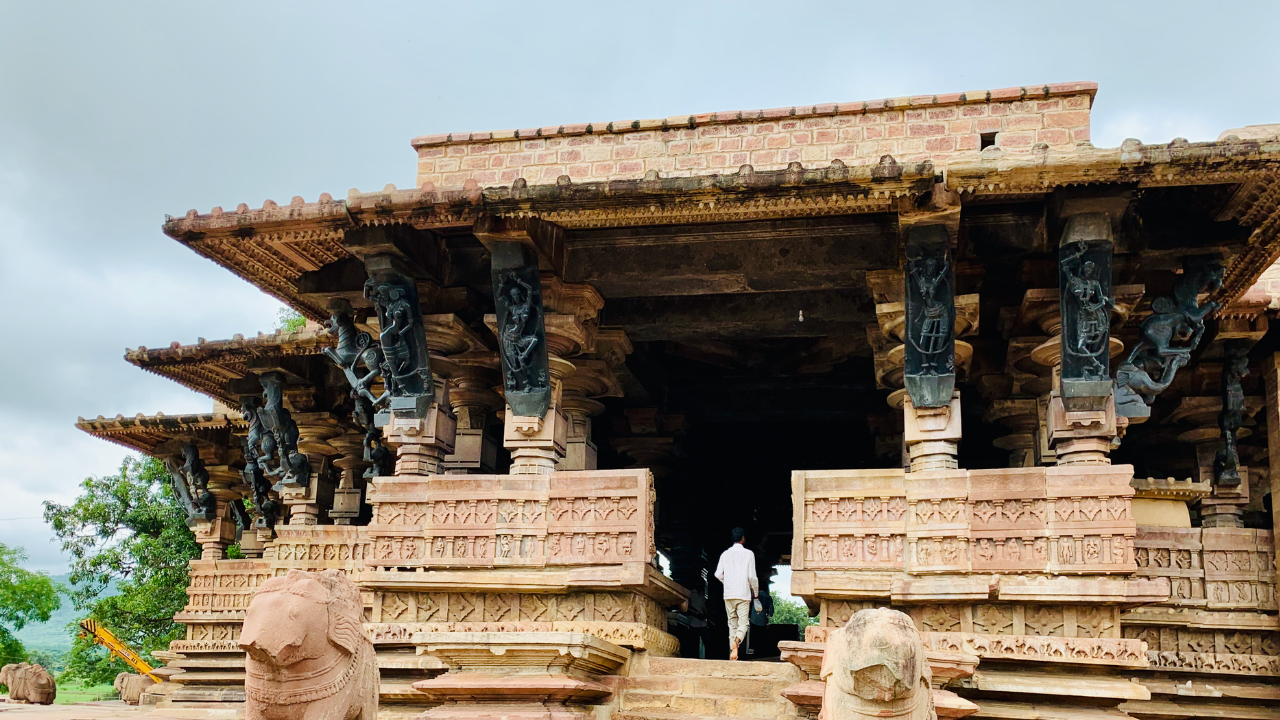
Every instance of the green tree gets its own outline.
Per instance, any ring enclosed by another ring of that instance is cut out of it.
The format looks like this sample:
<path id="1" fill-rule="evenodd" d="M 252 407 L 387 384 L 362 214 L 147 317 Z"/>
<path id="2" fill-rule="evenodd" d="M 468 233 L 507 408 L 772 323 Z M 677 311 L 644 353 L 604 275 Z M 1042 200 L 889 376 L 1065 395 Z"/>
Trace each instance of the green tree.
<path id="1" fill-rule="evenodd" d="M 167 648 L 170 641 L 182 637 L 184 628 L 171 619 L 187 603 L 188 562 L 200 555 L 200 549 L 186 523 L 186 514 L 172 492 L 167 471 L 159 459 L 131 457 L 124 459 L 118 475 L 84 479 L 81 494 L 70 506 L 46 502 L 43 515 L 71 558 L 71 597 L 77 610 L 104 623 L 116 636 L 144 655 Z M 77 638 L 65 659 L 67 676 L 94 683 L 111 682 L 117 672 L 129 669 L 86 638 Z M 119 594 L 99 597 L 114 579 Z"/>
<path id="2" fill-rule="evenodd" d="M 60 605 L 57 584 L 52 581 L 47 574 L 29 571 L 19 566 L 27 560 L 23 549 L 0 544 L 0 665 L 26 661 L 27 653 L 22 644 L 12 633 L 31 623 L 45 622 Z"/>
<path id="3" fill-rule="evenodd" d="M 278 310 L 277 319 L 277 329 L 289 333 L 298 332 L 304 329 L 306 324 L 306 318 L 291 308 L 287 307 L 282 307 Z"/>
<path id="4" fill-rule="evenodd" d="M 790 600 L 779 595 L 775 590 L 771 594 L 774 606 L 774 613 L 770 619 L 770 624 L 791 624 L 798 625 L 802 628 L 817 624 L 817 619 L 809 617 L 808 609 L 803 602 Z"/>

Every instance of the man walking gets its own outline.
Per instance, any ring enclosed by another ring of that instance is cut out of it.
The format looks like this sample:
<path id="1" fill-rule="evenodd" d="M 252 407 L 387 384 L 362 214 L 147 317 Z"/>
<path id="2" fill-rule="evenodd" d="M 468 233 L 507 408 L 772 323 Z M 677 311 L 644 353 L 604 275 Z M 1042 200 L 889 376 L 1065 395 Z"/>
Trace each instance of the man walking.
<path id="1" fill-rule="evenodd" d="M 714 576 L 724 585 L 724 600 L 728 624 L 731 660 L 738 660 L 738 646 L 745 637 L 748 629 L 751 601 L 759 592 L 754 553 L 745 548 L 745 531 L 741 528 L 733 528 L 732 533 L 733 545 L 720 556 Z"/>

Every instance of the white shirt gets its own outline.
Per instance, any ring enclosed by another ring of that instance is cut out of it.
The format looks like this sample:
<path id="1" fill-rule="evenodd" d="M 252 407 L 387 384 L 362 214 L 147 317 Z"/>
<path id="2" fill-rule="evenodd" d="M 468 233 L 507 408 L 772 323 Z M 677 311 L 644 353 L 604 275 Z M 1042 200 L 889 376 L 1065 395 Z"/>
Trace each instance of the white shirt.
<path id="1" fill-rule="evenodd" d="M 739 543 L 735 543 L 720 556 L 714 577 L 724 585 L 724 599 L 751 600 L 755 598 L 759 590 L 754 553 Z"/>

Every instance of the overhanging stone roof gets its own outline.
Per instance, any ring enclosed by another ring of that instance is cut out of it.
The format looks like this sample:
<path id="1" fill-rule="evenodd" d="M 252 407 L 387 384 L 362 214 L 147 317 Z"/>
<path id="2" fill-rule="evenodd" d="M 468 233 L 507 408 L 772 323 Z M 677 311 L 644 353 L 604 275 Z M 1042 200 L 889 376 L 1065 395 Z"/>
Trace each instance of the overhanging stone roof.
<path id="1" fill-rule="evenodd" d="M 151 349 L 144 346 L 126 351 L 125 359 L 134 365 L 172 380 L 190 389 L 217 399 L 232 407 L 238 406 L 239 400 L 227 391 L 227 380 L 243 378 L 248 371 L 247 362 L 254 357 L 276 357 L 316 355 L 333 343 L 327 330 L 321 328 L 290 333 L 280 331 L 247 338 L 238 334 L 229 340 L 211 341 L 200 340 L 196 345 L 183 345 L 176 341 L 166 348 Z"/>
<path id="2" fill-rule="evenodd" d="M 249 424 L 238 416 L 231 416 L 221 413 L 205 413 L 168 416 L 161 413 L 151 416 L 140 414 L 133 417 L 118 415 L 113 418 L 98 417 L 90 420 L 79 417 L 75 427 L 91 435 L 149 455 L 155 455 L 157 446 L 177 437 L 202 436 L 208 439 L 218 438 L 224 446 L 233 432 L 246 432 Z"/>
<path id="3" fill-rule="evenodd" d="M 255 210 L 243 204 L 233 213 L 217 208 L 204 215 L 194 210 L 165 222 L 164 232 L 316 320 L 326 317 L 325 309 L 303 300 L 297 283 L 302 275 L 348 255 L 341 244 L 347 228 L 404 222 L 420 229 L 467 228 L 483 214 L 536 216 L 571 229 L 580 228 L 709 222 L 895 211 L 901 198 L 912 199 L 932 190 L 937 168 L 930 162 L 900 164 L 887 157 L 876 165 L 850 167 L 837 160 L 819 169 L 793 163 L 785 170 L 756 172 L 748 166 L 736 173 L 572 184 L 566 177 L 553 184 L 529 185 L 520 179 L 508 186 L 483 188 L 474 183 L 462 189 L 417 188 L 400 190 L 391 185 L 378 192 L 352 191 L 344 202 L 326 194 L 312 204 L 296 196 L 287 207 L 268 201 Z M 951 159 L 943 180 L 966 200 L 1045 194 L 1057 187 L 1127 182 L 1140 188 L 1232 184 L 1241 186 L 1222 219 L 1234 219 L 1255 229 L 1248 245 L 1229 265 L 1223 296 L 1233 298 L 1243 293 L 1280 254 L 1280 136 L 1264 140 L 1228 139 L 1216 142 L 1145 145 L 1132 140 L 1115 149 L 1081 148 L 1071 152 L 1038 151 L 1015 156 L 992 148 Z"/>

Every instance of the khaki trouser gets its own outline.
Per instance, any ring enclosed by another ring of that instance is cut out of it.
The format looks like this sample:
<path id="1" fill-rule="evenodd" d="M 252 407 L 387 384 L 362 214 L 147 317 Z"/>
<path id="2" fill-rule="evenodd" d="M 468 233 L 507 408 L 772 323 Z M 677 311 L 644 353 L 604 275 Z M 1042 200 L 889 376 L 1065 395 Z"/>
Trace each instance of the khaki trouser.
<path id="1" fill-rule="evenodd" d="M 728 623 L 730 647 L 734 646 L 735 640 L 740 643 L 746 636 L 749 625 L 749 615 L 751 604 L 751 600 L 735 599 L 725 599 L 724 601 Z"/>

